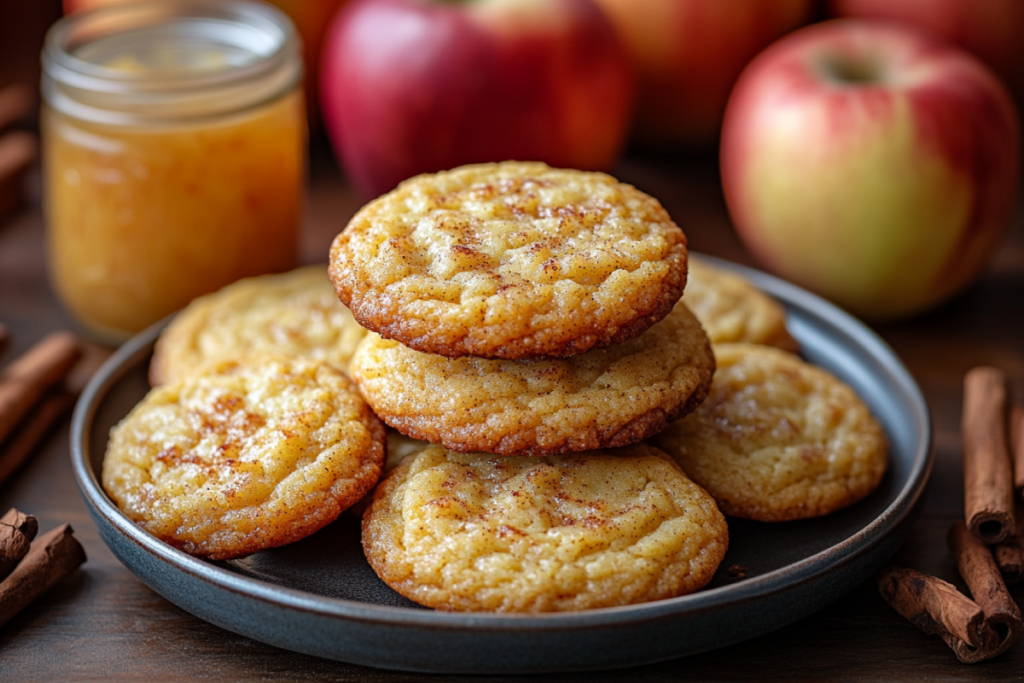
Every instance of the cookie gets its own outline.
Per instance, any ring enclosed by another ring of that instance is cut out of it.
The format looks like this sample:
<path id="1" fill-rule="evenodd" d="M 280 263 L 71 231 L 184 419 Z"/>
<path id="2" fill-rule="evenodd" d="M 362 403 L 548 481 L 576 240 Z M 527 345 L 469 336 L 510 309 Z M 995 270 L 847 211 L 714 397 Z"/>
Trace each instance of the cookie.
<path id="1" fill-rule="evenodd" d="M 702 324 L 713 344 L 738 342 L 770 345 L 796 352 L 799 346 L 786 329 L 786 315 L 783 306 L 739 275 L 715 267 L 697 258 L 690 258 L 688 264 L 688 280 L 683 300 Z"/>
<path id="2" fill-rule="evenodd" d="M 639 441 L 663 429 L 669 422 L 688 413 L 706 397 L 714 370 L 714 358 L 703 328 L 682 303 L 670 315 L 635 339 L 568 358 L 520 361 L 466 357 L 454 359 L 419 352 L 370 333 L 355 352 L 350 369 L 365 398 L 384 421 L 406 435 L 463 452 L 479 451 L 507 455 L 544 455 L 621 446 Z"/>
<path id="3" fill-rule="evenodd" d="M 349 378 L 329 364 L 310 359 L 256 356 L 210 364 L 200 373 L 154 388 L 111 432 L 102 469 L 102 482 L 109 496 L 128 518 L 162 541 L 193 555 L 215 559 L 235 558 L 298 540 L 325 526 L 372 488 L 379 478 L 384 455 L 385 428 L 361 398 Z"/>
<path id="4" fill-rule="evenodd" d="M 301 268 L 288 273 L 242 279 L 214 293 L 197 298 L 177 315 L 158 340 L 150 367 L 150 381 L 154 385 L 183 378 L 209 361 L 256 353 L 271 353 L 314 358 L 325 361 L 344 371 L 356 346 L 366 333 L 336 296 L 326 273 L 326 267 L 321 265 Z"/>
<path id="5" fill-rule="evenodd" d="M 675 458 L 686 473 L 712 495 L 727 515 L 763 521 L 784 521 L 825 515 L 862 499 L 878 486 L 887 467 L 887 442 L 883 430 L 862 401 L 849 386 L 822 369 L 809 364 L 794 355 L 771 347 L 745 344 L 721 344 L 714 347 L 718 367 L 709 396 L 695 411 L 650 440 Z"/>
<path id="6" fill-rule="evenodd" d="M 461 167 L 452 171 L 415 177 L 361 209 L 332 243 L 329 272 L 338 294 L 361 325 L 422 352 L 454 357 L 469 356 L 509 359 L 570 356 L 635 337 L 667 314 L 680 297 L 686 281 L 686 238 L 657 200 L 605 174 L 553 169 L 541 163 L 507 162 Z"/>
<path id="7" fill-rule="evenodd" d="M 541 612 L 578 610 L 623 605 L 673 597 L 697 591 L 710 581 L 728 546 L 726 522 L 711 498 L 659 450 L 640 443 L 624 449 L 540 458 L 517 458 L 480 454 L 459 454 L 434 445 L 406 459 L 380 483 L 363 521 L 363 546 L 370 565 L 387 585 L 417 603 L 445 611 Z"/>

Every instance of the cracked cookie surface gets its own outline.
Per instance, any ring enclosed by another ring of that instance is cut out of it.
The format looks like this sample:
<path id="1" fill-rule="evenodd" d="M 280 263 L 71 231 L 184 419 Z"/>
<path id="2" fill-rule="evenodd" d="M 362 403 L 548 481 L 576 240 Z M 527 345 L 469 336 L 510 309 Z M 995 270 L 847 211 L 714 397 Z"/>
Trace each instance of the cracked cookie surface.
<path id="1" fill-rule="evenodd" d="M 464 452 L 478 451 L 508 455 L 545 455 L 628 445 L 658 432 L 671 421 L 689 412 L 706 397 L 714 370 L 714 358 L 706 336 L 697 319 L 680 303 L 668 316 L 635 339 L 568 358 L 514 361 L 465 357 L 454 359 L 418 352 L 372 333 L 366 337 L 352 358 L 351 372 L 365 398 L 384 421 L 405 435 Z"/>
<path id="2" fill-rule="evenodd" d="M 626 605 L 696 592 L 710 581 L 729 544 L 725 520 L 710 497 L 661 452 L 645 443 L 626 448 L 536 459 L 456 453 L 434 445 L 406 459 L 382 481 L 363 520 L 363 546 L 371 566 L 390 587 L 420 604 L 448 611 L 547 612 Z"/>
<path id="3" fill-rule="evenodd" d="M 466 355 L 508 359 L 570 356 L 635 337 L 667 314 L 681 296 L 686 280 L 686 238 L 657 200 L 605 174 L 554 169 L 540 163 L 507 162 L 461 167 L 452 171 L 414 177 L 361 209 L 332 243 L 329 273 L 339 296 L 362 325 L 419 351 L 453 357 Z"/>
<path id="4" fill-rule="evenodd" d="M 103 488 L 128 518 L 159 539 L 190 554 L 213 559 L 230 559 L 299 540 L 329 523 L 376 485 L 384 458 L 385 427 L 359 395 L 350 379 L 331 365 L 314 360 L 272 356 L 253 356 L 210 364 L 199 373 L 153 389 L 111 432 L 102 469 Z"/>
<path id="5" fill-rule="evenodd" d="M 785 309 L 782 305 L 741 276 L 713 266 L 698 258 L 691 257 L 688 262 L 688 278 L 683 300 L 699 320 L 713 343 L 749 343 L 770 345 L 794 352 L 798 350 L 798 344 L 787 330 Z"/>
<path id="6" fill-rule="evenodd" d="M 675 422 L 650 441 L 670 454 L 690 477 L 708 491 L 727 515 L 763 521 L 783 521 L 825 515 L 862 499 L 878 486 L 887 467 L 888 447 L 883 430 L 853 389 L 826 371 L 805 362 L 793 354 L 766 346 L 742 344 L 715 344 L 717 368 L 709 397 L 691 415 Z"/>
<path id="7" fill-rule="evenodd" d="M 214 293 L 197 298 L 178 314 L 162 333 L 156 345 L 150 368 L 150 381 L 154 385 L 182 378 L 207 362 L 256 353 L 271 353 L 312 358 L 325 361 L 345 372 L 352 354 L 366 332 L 337 298 L 326 272 L 326 265 L 302 267 L 291 272 L 242 279 Z"/>

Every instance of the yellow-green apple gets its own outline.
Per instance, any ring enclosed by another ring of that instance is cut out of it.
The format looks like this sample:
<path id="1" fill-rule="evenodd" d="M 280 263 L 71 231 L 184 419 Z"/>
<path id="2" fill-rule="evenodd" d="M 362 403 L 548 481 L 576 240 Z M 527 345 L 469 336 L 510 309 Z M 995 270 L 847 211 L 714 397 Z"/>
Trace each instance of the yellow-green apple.
<path id="1" fill-rule="evenodd" d="M 636 139 L 645 145 L 702 146 L 716 141 L 729 92 L 743 68 L 756 54 L 777 38 L 803 24 L 811 14 L 812 0 L 748 0 L 725 2 L 721 0 L 598 0 L 626 42 L 637 71 L 639 84 L 635 129 Z"/>
<path id="2" fill-rule="evenodd" d="M 995 70 L 1004 80 L 1016 96 L 1018 103 L 1024 100 L 1024 2 L 1018 0 L 885 0 L 829 0 L 829 10 L 833 16 L 891 20 L 910 24 L 929 31 L 972 52 Z"/>
<path id="3" fill-rule="evenodd" d="M 414 174 L 450 168 L 461 164 L 511 159 L 538 160 L 560 167 L 606 169 L 615 161 L 628 130 L 634 95 L 634 78 L 626 52 L 609 21 L 591 0 L 356 0 L 339 11 L 329 32 L 322 57 L 321 96 L 325 125 L 348 177 L 365 196 L 375 196 Z"/>
<path id="4" fill-rule="evenodd" d="M 1018 187 L 1020 128 L 1015 108 L 1002 82 L 974 56 L 946 42 L 896 24 L 836 19 L 798 30 L 770 46 L 744 70 L 728 102 L 721 139 L 721 173 L 727 206 L 738 233 L 753 254 L 774 271 L 833 300 L 868 319 L 893 318 L 928 309 L 961 289 L 980 271 L 1011 216 Z"/>

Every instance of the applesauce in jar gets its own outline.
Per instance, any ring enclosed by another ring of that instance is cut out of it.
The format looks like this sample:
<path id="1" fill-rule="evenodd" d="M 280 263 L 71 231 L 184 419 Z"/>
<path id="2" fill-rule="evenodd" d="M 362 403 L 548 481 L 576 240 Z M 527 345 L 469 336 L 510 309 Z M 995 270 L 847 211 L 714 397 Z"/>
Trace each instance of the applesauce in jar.
<path id="1" fill-rule="evenodd" d="M 62 301 L 87 330 L 108 341 L 121 341 L 202 295 L 243 277 L 296 267 L 305 174 L 306 129 L 298 41 L 287 17 L 269 6 L 234 0 L 209 2 L 150 2 L 117 6 L 68 16 L 52 27 L 44 50 L 43 105 L 44 192 L 51 280 Z"/>

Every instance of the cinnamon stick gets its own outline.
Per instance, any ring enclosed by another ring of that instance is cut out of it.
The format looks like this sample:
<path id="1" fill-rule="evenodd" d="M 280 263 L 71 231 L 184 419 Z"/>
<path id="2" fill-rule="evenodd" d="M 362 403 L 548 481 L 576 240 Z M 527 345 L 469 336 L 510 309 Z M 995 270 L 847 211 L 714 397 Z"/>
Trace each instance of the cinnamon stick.
<path id="1" fill-rule="evenodd" d="M 982 633 L 991 639 L 983 643 L 978 654 L 983 659 L 994 657 L 1008 649 L 1018 639 L 1021 628 L 1021 612 L 1009 593 L 990 550 L 971 533 L 963 522 L 958 522 L 949 530 L 949 544 L 960 573 L 967 584 L 974 600 L 982 610 L 989 629 Z"/>
<path id="2" fill-rule="evenodd" d="M 1013 478 L 1012 467 L 1006 441 L 1006 378 L 1000 369 L 989 367 L 977 367 L 968 372 L 964 382 L 964 401 L 962 421 L 965 499 L 965 516 L 969 529 L 980 540 L 988 544 L 998 543 L 1015 532 Z"/>
<path id="3" fill-rule="evenodd" d="M 84 549 L 73 536 L 71 527 L 65 524 L 34 540 L 28 553 L 11 574 L 0 583 L 0 627 L 7 623 L 17 613 L 44 593 L 62 578 L 69 574 L 86 560 Z"/>
<path id="4" fill-rule="evenodd" d="M 1024 580 L 1024 506 L 1017 504 L 1015 513 L 1016 525 L 1016 533 L 993 547 L 992 552 L 1004 580 L 1008 584 L 1013 584 Z"/>
<path id="5" fill-rule="evenodd" d="M 1024 580 L 1024 550 L 1018 540 L 1009 539 L 993 547 L 993 555 L 1006 584 L 1014 584 Z"/>
<path id="6" fill-rule="evenodd" d="M 54 426 L 70 409 L 90 378 L 99 367 L 112 353 L 111 349 L 87 342 L 81 342 L 80 346 L 82 353 L 80 359 L 72 366 L 65 379 L 62 389 L 48 392 L 22 421 L 6 442 L 0 443 L 0 486 L 9 479 L 36 450 Z"/>
<path id="7" fill-rule="evenodd" d="M 0 373 L 0 444 L 11 433 L 17 423 L 26 415 L 48 388 L 60 381 L 67 375 L 80 353 L 79 344 L 74 336 L 66 332 L 58 332 L 47 337 L 16 359 Z"/>
<path id="8" fill-rule="evenodd" d="M 978 648 L 993 638 L 987 634 L 984 613 L 980 606 L 962 594 L 952 585 L 938 578 L 913 570 L 889 565 L 881 570 L 877 576 L 877 581 L 881 595 L 896 611 L 926 633 L 942 637 L 951 647 L 958 642 L 964 645 L 962 651 L 966 652 Z M 954 647 L 957 656 L 962 658 L 961 653 Z"/>
<path id="9" fill-rule="evenodd" d="M 6 577 L 17 564 L 29 551 L 31 542 L 38 530 L 38 524 L 36 518 L 12 508 L 0 518 L 0 580 Z"/>
<path id="10" fill-rule="evenodd" d="M 75 396 L 69 392 L 61 390 L 47 395 L 34 409 L 7 441 L 0 445 L 0 485 L 4 484 L 25 462 L 36 450 L 38 446 L 50 432 L 51 428 L 74 406 Z"/>

